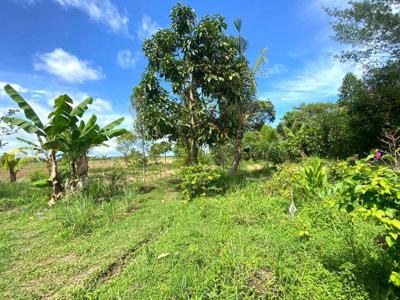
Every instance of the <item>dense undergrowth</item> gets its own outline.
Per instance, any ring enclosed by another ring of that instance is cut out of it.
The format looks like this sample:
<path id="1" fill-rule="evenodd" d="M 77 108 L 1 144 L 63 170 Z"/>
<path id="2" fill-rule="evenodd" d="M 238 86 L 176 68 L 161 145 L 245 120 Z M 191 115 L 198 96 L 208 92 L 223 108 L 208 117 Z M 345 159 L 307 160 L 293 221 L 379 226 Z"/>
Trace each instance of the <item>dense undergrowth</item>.
<path id="1" fill-rule="evenodd" d="M 391 262 L 382 236 L 383 226 L 360 215 L 349 213 L 335 205 L 337 194 L 323 192 L 304 194 L 299 190 L 304 184 L 294 189 L 294 199 L 298 212 L 293 218 L 288 212 L 291 196 L 289 185 L 292 176 L 282 174 L 297 166 L 292 164 L 275 172 L 269 167 L 255 167 L 250 164 L 236 176 L 222 176 L 217 180 L 222 194 L 208 197 L 200 196 L 189 202 L 179 192 L 180 184 L 168 178 L 158 180 L 154 183 L 155 189 L 146 194 L 140 193 L 137 184 L 127 184 L 113 195 L 100 196 L 97 181 L 81 194 L 70 195 L 51 209 L 47 209 L 45 192 L 24 183 L 13 185 L 1 183 L 0 297 L 21 299 L 47 297 L 51 298 L 104 299 L 129 298 L 133 299 L 210 298 L 357 299 L 375 299 L 395 297 L 396 292 L 387 281 L 391 271 Z"/>

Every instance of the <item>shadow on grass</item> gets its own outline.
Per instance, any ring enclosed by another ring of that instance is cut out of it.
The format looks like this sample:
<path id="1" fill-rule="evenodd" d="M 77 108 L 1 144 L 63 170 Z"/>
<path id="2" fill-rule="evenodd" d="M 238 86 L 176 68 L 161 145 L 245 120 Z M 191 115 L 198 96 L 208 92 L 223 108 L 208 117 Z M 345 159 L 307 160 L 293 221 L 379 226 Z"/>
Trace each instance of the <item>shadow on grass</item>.
<path id="1" fill-rule="evenodd" d="M 221 174 L 221 176 L 218 180 L 218 186 L 222 188 L 225 191 L 229 191 L 241 189 L 245 187 L 248 183 L 258 181 L 267 180 L 271 176 L 273 172 L 273 168 L 267 166 L 261 167 L 263 168 L 252 170 L 240 170 L 235 174 L 229 174 L 229 172 L 225 171 Z"/>

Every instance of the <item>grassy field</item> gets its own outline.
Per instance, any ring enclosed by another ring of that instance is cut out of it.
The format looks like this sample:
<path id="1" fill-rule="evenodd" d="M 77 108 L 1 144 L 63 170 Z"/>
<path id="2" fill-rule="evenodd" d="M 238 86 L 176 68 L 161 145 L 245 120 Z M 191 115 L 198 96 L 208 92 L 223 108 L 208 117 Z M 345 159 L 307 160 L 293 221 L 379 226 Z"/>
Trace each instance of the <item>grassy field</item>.
<path id="1" fill-rule="evenodd" d="M 280 191 L 270 169 L 260 164 L 245 164 L 238 176 L 225 179 L 226 192 L 216 197 L 198 198 L 190 202 L 183 200 L 176 182 L 176 167 L 174 163 L 150 166 L 148 184 L 155 187 L 148 193 L 140 193 L 140 171 L 127 171 L 129 179 L 121 193 L 109 199 L 101 199 L 94 193 L 70 196 L 49 210 L 46 205 L 48 191 L 32 187 L 29 182 L 29 171 L 21 177 L 21 182 L 13 185 L 4 182 L 0 183 L 0 299 L 195 299 L 379 299 L 384 298 L 390 291 L 387 279 L 390 270 L 385 263 L 385 252 L 378 241 L 381 228 L 368 220 L 353 218 L 324 201 L 313 199 L 297 203 L 299 214 L 293 218 L 288 215 L 290 197 Z M 121 161 L 91 163 L 92 178 L 114 167 L 124 168 Z"/>

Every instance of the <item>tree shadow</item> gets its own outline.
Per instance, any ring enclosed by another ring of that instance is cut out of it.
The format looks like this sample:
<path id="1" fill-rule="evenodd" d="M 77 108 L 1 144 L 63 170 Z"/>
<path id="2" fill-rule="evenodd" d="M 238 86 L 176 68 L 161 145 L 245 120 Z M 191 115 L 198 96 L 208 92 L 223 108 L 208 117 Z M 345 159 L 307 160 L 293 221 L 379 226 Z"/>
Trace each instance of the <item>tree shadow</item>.
<path id="1" fill-rule="evenodd" d="M 240 170 L 235 174 L 230 174 L 226 171 L 223 172 L 218 180 L 217 184 L 222 190 L 226 192 L 241 189 L 245 187 L 250 183 L 269 179 L 273 172 L 273 168 L 267 166 L 258 169 L 250 170 Z"/>

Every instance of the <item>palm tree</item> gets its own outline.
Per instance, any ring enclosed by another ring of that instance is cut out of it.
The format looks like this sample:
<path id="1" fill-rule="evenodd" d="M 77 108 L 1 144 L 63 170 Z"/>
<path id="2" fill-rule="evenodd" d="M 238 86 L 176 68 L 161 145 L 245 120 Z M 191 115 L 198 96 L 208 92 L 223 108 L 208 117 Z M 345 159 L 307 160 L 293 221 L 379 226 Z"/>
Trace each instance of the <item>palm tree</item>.
<path id="1" fill-rule="evenodd" d="M 266 59 L 265 57 L 266 49 L 263 49 L 253 68 L 250 67 L 248 62 L 244 55 L 248 45 L 248 41 L 241 36 L 241 19 L 235 19 L 234 24 L 238 32 L 238 37 L 232 37 L 233 44 L 235 44 L 239 54 L 241 63 L 240 74 L 240 85 L 239 93 L 235 94 L 231 103 L 226 108 L 227 115 L 232 119 L 232 124 L 235 124 L 233 130 L 233 141 L 235 150 L 233 163 L 230 172 L 232 174 L 237 172 L 242 156 L 242 142 L 244 134 L 247 130 L 259 130 L 265 122 L 274 121 L 275 113 L 273 105 L 270 101 L 258 100 L 256 95 L 257 89 L 255 78 Z"/>
<path id="2" fill-rule="evenodd" d="M 1 155 L 0 165 L 3 169 L 9 172 L 10 178 L 10 182 L 13 182 L 12 183 L 17 181 L 17 172 L 20 170 L 30 162 L 34 159 L 31 157 L 26 157 L 26 153 L 20 149 L 16 149 L 7 153 L 7 152 L 3 153 L 2 157 Z"/>

